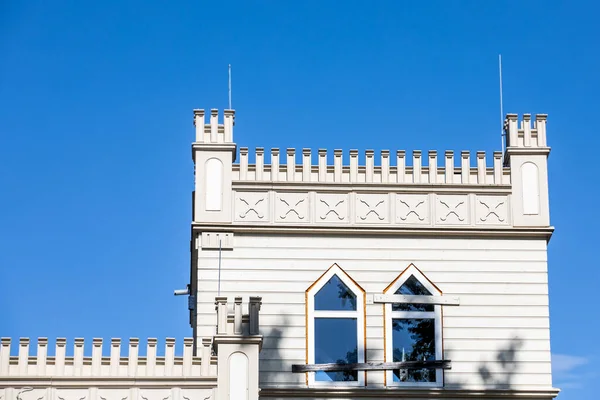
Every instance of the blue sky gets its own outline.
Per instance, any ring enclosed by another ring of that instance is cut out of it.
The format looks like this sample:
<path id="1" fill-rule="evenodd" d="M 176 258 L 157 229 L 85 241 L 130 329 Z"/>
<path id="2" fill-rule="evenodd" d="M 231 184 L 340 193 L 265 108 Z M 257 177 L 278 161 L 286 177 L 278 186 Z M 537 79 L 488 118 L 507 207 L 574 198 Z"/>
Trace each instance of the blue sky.
<path id="1" fill-rule="evenodd" d="M 494 150 L 500 149 L 498 97 L 497 55 L 503 53 L 505 112 L 549 113 L 551 220 L 557 228 L 549 247 L 552 348 L 556 355 L 554 385 L 564 388 L 560 399 L 593 399 L 592 385 L 600 378 L 596 286 L 600 278 L 595 255 L 598 187 L 592 150 L 598 146 L 599 79 L 600 59 L 596 46 L 600 33 L 596 20 L 600 6 L 592 2 L 529 1 L 525 2 L 358 2 L 350 1 L 256 2 L 64 1 L 31 1 L 4 1 L 0 6 L 0 267 L 3 273 L 0 282 L 0 336 L 131 337 L 188 337 L 186 299 L 172 297 L 172 289 L 183 287 L 189 278 L 189 228 L 193 179 L 190 143 L 193 139 L 192 108 L 225 108 L 227 104 L 227 63 L 233 64 L 236 142 L 242 146 L 381 149 Z"/>

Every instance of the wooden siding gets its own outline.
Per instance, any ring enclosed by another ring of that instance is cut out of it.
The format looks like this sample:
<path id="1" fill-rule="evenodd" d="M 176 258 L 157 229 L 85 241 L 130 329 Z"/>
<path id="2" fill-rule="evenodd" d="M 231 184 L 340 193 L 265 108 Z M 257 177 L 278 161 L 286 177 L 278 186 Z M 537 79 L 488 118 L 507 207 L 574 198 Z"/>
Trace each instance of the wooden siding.
<path id="1" fill-rule="evenodd" d="M 452 360 L 452 370 L 444 372 L 445 387 L 530 388 L 551 389 L 550 352 L 546 242 L 542 240 L 520 240 L 417 238 L 254 235 L 235 234 L 234 250 L 222 252 L 221 295 L 262 295 L 261 332 L 265 336 L 260 365 L 261 387 L 305 386 L 305 375 L 291 373 L 291 364 L 306 363 L 305 290 L 335 262 L 341 267 L 370 294 L 381 293 L 410 263 L 414 263 L 444 294 L 460 298 L 460 306 L 443 308 L 443 336 L 444 358 Z M 198 336 L 209 336 L 215 333 L 214 301 L 218 285 L 217 252 L 213 250 L 199 251 L 198 268 Z M 384 362 L 383 304 L 368 304 L 366 312 L 366 362 Z M 367 374 L 368 385 L 383 386 L 383 372 L 374 371 Z"/>

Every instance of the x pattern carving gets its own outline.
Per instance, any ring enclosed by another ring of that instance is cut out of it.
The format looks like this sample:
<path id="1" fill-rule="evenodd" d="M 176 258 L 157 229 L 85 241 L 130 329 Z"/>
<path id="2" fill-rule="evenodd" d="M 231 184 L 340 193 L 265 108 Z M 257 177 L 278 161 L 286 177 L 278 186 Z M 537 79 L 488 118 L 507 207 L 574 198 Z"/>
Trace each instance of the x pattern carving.
<path id="1" fill-rule="evenodd" d="M 351 193 L 316 193 L 312 198 L 309 193 L 291 192 L 276 193 L 271 204 L 268 192 L 237 192 L 235 218 L 239 221 L 257 222 L 270 220 L 269 215 L 273 215 L 276 222 L 300 222 L 327 223 L 348 222 Z M 435 211 L 435 224 L 443 225 L 454 224 L 464 225 L 469 223 L 484 224 L 508 224 L 508 197 L 497 195 L 477 195 L 471 205 L 468 195 L 445 194 L 434 196 L 435 210 L 430 210 L 430 195 L 418 193 L 403 193 L 395 195 L 395 206 L 392 210 L 393 221 L 400 224 L 429 224 L 432 217 L 431 212 Z M 385 194 L 359 193 L 355 195 L 355 223 L 380 223 L 389 221 L 390 216 L 389 197 Z M 471 206 L 475 208 L 472 221 L 470 214 Z M 310 218 L 310 211 L 315 213 L 314 218 Z M 315 205 L 309 202 L 314 197 Z"/>
<path id="2" fill-rule="evenodd" d="M 504 203 L 505 202 L 500 202 L 498 203 L 494 206 L 490 206 L 480 200 L 479 202 L 487 209 L 487 212 L 485 216 L 480 218 L 481 221 L 487 221 L 490 216 L 493 215 L 499 222 L 503 222 L 505 220 L 498 214 L 498 210 Z"/>
<path id="3" fill-rule="evenodd" d="M 428 195 L 424 194 L 407 194 L 403 195 L 398 195 L 397 199 L 396 214 L 396 221 L 402 223 L 427 223 L 429 219 Z"/>
<path id="4" fill-rule="evenodd" d="M 383 221 L 386 219 L 386 215 L 387 207 L 386 198 L 379 195 L 372 195 L 368 197 L 364 195 L 357 195 L 357 205 L 362 205 L 359 207 L 357 207 L 357 217 L 362 221 L 368 221 L 369 219 L 373 220 L 373 216 L 375 218 L 374 222 Z"/>
<path id="5" fill-rule="evenodd" d="M 203 398 L 201 399 L 203 400 L 207 400 L 211 398 L 212 396 L 212 394 L 210 394 L 206 397 L 204 397 L 204 398 L 191 395 L 188 397 L 184 394 L 182 394 L 181 397 L 183 397 L 184 400 L 191 400 L 195 397 L 197 399 Z"/>
<path id="6" fill-rule="evenodd" d="M 316 221 L 318 223 L 343 223 L 348 222 L 349 198 L 349 194 L 321 193 L 317 193 L 315 198 L 316 204 L 315 203 Z"/>
<path id="7" fill-rule="evenodd" d="M 172 397 L 171 396 L 170 390 L 166 391 L 161 390 L 157 392 L 159 393 L 154 392 L 148 393 L 147 397 L 140 393 L 140 398 L 143 400 L 168 400 Z"/>
<path id="8" fill-rule="evenodd" d="M 305 198 L 299 199 L 301 200 L 296 201 L 294 205 L 292 205 L 287 201 L 280 197 L 279 200 L 282 203 L 286 206 L 286 209 L 281 211 L 285 211 L 284 213 L 280 214 L 279 218 L 283 220 L 287 218 L 288 214 L 293 213 L 295 214 L 298 219 L 302 220 L 306 217 L 302 215 L 297 211 L 298 206 L 306 200 Z"/>
<path id="9" fill-rule="evenodd" d="M 323 199 L 319 199 L 320 202 L 324 204 L 327 208 L 327 210 L 324 214 L 319 217 L 322 220 L 326 220 L 329 215 L 332 214 L 339 220 L 341 221 L 344 220 L 344 216 L 341 216 L 338 210 L 338 207 L 344 203 L 346 201 L 344 199 L 337 201 L 331 201 L 331 205 Z"/>
<path id="10" fill-rule="evenodd" d="M 34 388 L 30 387 L 23 387 L 18 393 L 17 391 L 16 398 L 18 400 L 23 400 L 23 398 L 21 396 L 25 393 L 30 392 L 34 390 Z M 36 400 L 41 400 L 46 396 L 44 395 L 40 396 L 42 397 L 37 397 Z M 85 395 L 83 398 L 84 399 L 79 399 L 81 400 L 85 399 Z"/>
<path id="11" fill-rule="evenodd" d="M 258 221 L 266 219 L 268 207 L 268 193 L 243 193 L 236 193 L 236 202 L 237 202 L 235 215 L 236 219 L 244 221 Z"/>
<path id="12" fill-rule="evenodd" d="M 486 224 L 503 224 L 507 222 L 507 198 L 503 196 L 477 196 L 477 223 Z"/>
<path id="13" fill-rule="evenodd" d="M 308 193 L 275 193 L 275 222 L 308 222 L 309 218 L 309 202 Z"/>
<path id="14" fill-rule="evenodd" d="M 467 223 L 467 213 L 468 209 L 467 204 L 467 196 L 439 196 L 437 200 L 437 214 L 438 222 L 452 224 L 462 224 Z"/>

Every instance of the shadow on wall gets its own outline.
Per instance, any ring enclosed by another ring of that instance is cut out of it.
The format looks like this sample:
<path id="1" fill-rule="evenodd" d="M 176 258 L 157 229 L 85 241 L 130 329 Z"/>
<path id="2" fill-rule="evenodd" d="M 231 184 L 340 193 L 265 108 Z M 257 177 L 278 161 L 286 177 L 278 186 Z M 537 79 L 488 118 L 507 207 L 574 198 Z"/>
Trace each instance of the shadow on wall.
<path id="1" fill-rule="evenodd" d="M 264 368 L 264 364 L 282 360 L 282 356 L 281 352 L 284 327 L 288 326 L 289 321 L 287 316 L 281 314 L 281 319 L 277 326 L 265 330 L 261 329 L 260 334 L 264 336 L 263 345 L 259 358 L 259 382 L 265 381 L 267 377 L 266 375 L 272 372 L 268 368 Z"/>
<path id="2" fill-rule="evenodd" d="M 517 354 L 524 342 L 518 337 L 513 337 L 506 346 L 497 352 L 494 362 L 483 362 L 478 369 L 478 374 L 484 385 L 496 389 L 507 389 L 511 388 L 512 381 L 518 371 Z"/>
<path id="3" fill-rule="evenodd" d="M 481 384 L 490 389 L 511 389 L 514 378 L 518 372 L 519 365 L 517 361 L 517 357 L 518 351 L 523 347 L 523 340 L 515 336 L 496 352 L 493 360 L 481 360 L 477 369 L 477 377 Z M 467 383 L 453 380 L 446 379 L 445 386 L 449 388 L 460 389 L 468 385 Z M 445 358 L 455 361 L 452 356 L 453 351 L 449 348 L 445 350 Z"/>

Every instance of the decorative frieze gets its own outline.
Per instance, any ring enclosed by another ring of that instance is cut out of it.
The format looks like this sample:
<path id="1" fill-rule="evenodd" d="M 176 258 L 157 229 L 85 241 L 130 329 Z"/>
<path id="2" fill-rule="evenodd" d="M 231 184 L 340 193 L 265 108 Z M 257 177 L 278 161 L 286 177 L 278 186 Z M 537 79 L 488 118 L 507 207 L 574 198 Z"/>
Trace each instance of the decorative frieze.
<path id="1" fill-rule="evenodd" d="M 475 226 L 484 225 L 510 225 L 510 219 L 507 194 L 473 194 L 405 193 L 367 193 L 359 192 L 321 193 L 317 191 L 298 192 L 274 191 L 266 192 L 235 191 L 236 207 L 234 211 L 236 224 L 285 225 L 300 225 L 313 224 L 317 226 L 365 225 L 386 227 L 393 226 L 404 227 L 411 226 L 424 228 L 429 227 Z M 203 246 L 209 239 L 204 237 L 207 233 L 203 233 Z M 224 243 L 230 243 L 227 238 Z"/>
<path id="2" fill-rule="evenodd" d="M 466 225 L 470 224 L 469 217 L 469 200 L 468 195 L 436 195 L 436 224 L 443 225 Z"/>
<path id="3" fill-rule="evenodd" d="M 377 224 L 384 223 L 389 223 L 389 194 L 355 194 L 356 202 L 356 210 L 355 223 L 373 223 Z"/>
<path id="4" fill-rule="evenodd" d="M 430 213 L 429 194 L 395 194 L 396 202 L 395 222 L 399 224 L 413 224 L 426 225 L 430 224 Z"/>
<path id="5" fill-rule="evenodd" d="M 316 222 L 325 223 L 349 223 L 349 194 L 317 193 L 315 205 L 316 211 Z"/>
<path id="6" fill-rule="evenodd" d="M 235 205 L 234 220 L 242 222 L 260 222 L 269 220 L 269 203 L 268 192 L 235 192 Z"/>
<path id="7" fill-rule="evenodd" d="M 55 393 L 55 398 L 59 400 L 86 400 L 90 399 L 90 395 L 91 389 L 57 389 Z M 100 400 L 103 400 L 103 396 L 100 395 L 96 397 Z M 111 395 L 111 398 L 109 399 L 105 397 L 107 400 L 113 400 Z M 27 400 L 29 399 L 23 398 L 23 400 Z"/>
<path id="8" fill-rule="evenodd" d="M 475 224 L 492 225 L 508 225 L 509 221 L 508 210 L 508 196 L 486 196 L 478 195 L 476 198 L 475 211 L 476 209 L 475 217 L 476 219 Z"/>
<path id="9" fill-rule="evenodd" d="M 309 202 L 308 193 L 290 193 L 275 193 L 275 219 L 279 222 L 295 222 L 297 223 L 302 222 L 306 223 L 310 221 L 309 214 Z"/>

